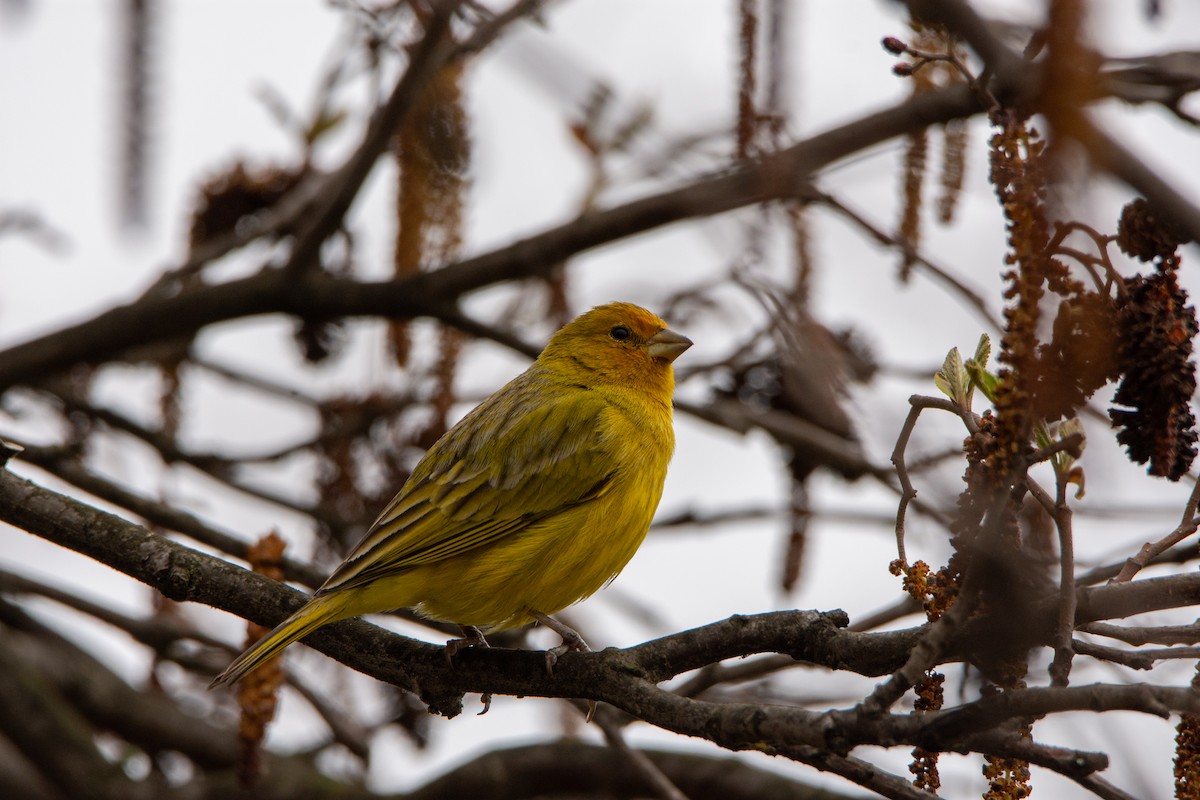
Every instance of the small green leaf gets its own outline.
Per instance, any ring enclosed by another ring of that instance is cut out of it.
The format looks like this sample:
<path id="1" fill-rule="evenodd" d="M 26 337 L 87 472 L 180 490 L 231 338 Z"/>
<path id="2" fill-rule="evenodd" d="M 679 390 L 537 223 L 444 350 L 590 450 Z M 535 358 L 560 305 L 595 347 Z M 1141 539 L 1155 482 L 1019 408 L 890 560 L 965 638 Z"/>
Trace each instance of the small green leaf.
<path id="1" fill-rule="evenodd" d="M 949 382 L 943 375 L 943 373 L 939 371 L 933 378 L 934 382 L 938 389 L 950 399 L 954 399 L 954 392 Z"/>
<path id="2" fill-rule="evenodd" d="M 987 399 L 994 403 L 996 398 L 996 392 L 999 380 L 991 373 L 984 368 L 982 364 L 972 360 L 967 362 L 966 369 L 974 387 L 978 387 Z"/>
<path id="3" fill-rule="evenodd" d="M 978 387 L 988 400 L 994 403 L 998 379 L 986 369 L 991 350 L 990 337 L 984 332 L 980 337 L 973 357 L 966 362 L 965 368 L 970 380 L 970 385 L 968 391 Z"/>
<path id="4" fill-rule="evenodd" d="M 956 347 L 950 350 L 945 358 L 941 369 L 934 377 L 935 385 L 951 400 L 962 405 L 966 398 L 966 374 L 964 370 L 961 355 Z"/>
<path id="5" fill-rule="evenodd" d="M 989 336 L 984 332 L 980 338 L 974 355 L 971 360 L 985 367 L 990 357 L 990 352 L 991 348 Z"/>

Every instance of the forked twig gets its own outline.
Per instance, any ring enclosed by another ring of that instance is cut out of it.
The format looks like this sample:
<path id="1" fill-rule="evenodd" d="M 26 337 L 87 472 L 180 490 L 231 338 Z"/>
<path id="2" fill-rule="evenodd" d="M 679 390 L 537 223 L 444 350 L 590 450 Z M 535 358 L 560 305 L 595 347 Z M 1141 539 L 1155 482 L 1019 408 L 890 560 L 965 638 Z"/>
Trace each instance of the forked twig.
<path id="1" fill-rule="evenodd" d="M 949 399 L 919 395 L 913 395 L 909 397 L 910 409 L 891 455 L 891 460 L 901 485 L 901 494 L 897 513 L 895 530 L 898 558 L 902 564 L 908 564 L 905 547 L 905 521 L 909 504 L 916 498 L 917 492 L 912 483 L 905 457 L 907 447 L 919 416 L 926 409 L 938 409 L 954 413 L 961 418 L 971 434 L 978 432 L 978 422 L 972 413 Z"/>
<path id="2" fill-rule="evenodd" d="M 1145 543 L 1136 555 L 1126 560 L 1121 570 L 1110 582 L 1117 583 L 1129 581 L 1156 557 L 1193 534 L 1200 526 L 1200 519 L 1197 519 L 1197 507 L 1200 503 L 1200 481 L 1196 481 L 1184 510 L 1180 523 L 1172 532 L 1158 541 Z"/>

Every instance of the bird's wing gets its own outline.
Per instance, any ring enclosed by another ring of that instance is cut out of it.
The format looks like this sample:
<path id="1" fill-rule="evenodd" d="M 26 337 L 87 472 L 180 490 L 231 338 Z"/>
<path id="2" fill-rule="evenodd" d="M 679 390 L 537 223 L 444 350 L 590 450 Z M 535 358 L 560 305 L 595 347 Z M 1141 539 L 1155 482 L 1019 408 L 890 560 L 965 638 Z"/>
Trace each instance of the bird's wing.
<path id="1" fill-rule="evenodd" d="M 616 464 L 605 441 L 601 419 L 607 404 L 594 392 L 581 387 L 557 387 L 550 394 L 536 384 L 527 385 L 517 380 L 469 414 L 427 453 L 409 479 L 362 540 L 321 589 L 322 593 L 371 582 L 416 566 L 443 560 L 518 533 L 533 523 L 601 495 L 614 479 Z"/>

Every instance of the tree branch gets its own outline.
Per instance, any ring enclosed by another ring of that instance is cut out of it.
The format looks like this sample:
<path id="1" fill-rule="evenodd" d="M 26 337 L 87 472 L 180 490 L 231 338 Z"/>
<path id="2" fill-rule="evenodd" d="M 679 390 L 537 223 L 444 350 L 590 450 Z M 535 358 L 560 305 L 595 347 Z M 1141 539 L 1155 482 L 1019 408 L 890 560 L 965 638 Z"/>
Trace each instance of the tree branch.
<path id="1" fill-rule="evenodd" d="M 1200 710 L 1200 702 L 1188 689 L 1098 686 L 1027 690 L 990 697 L 946 711 L 915 714 L 864 713 L 859 711 L 821 713 L 751 703 L 716 703 L 682 697 L 656 686 L 668 677 L 732 657 L 772 651 L 831 668 L 881 674 L 899 667 L 925 629 L 863 635 L 841 629 L 845 616 L 810 612 L 777 612 L 726 620 L 622 650 L 565 655 L 549 677 L 540 653 L 512 650 L 463 651 L 449 667 L 441 648 L 394 636 L 357 620 L 334 624 L 311 636 L 308 643 L 373 676 L 417 692 L 435 713 L 458 714 L 464 691 L 602 700 L 666 730 L 709 739 L 732 750 L 752 748 L 756 742 L 771 741 L 782 747 L 848 748 L 862 744 L 918 744 L 934 751 L 961 747 L 962 737 L 992 729 L 1008 720 L 1067 710 L 1125 709 L 1155 714 Z M 140 527 L 34 485 L 6 471 L 0 474 L 0 518 L 107 564 L 151 585 L 173 599 L 202 602 L 233 611 L 268 626 L 303 603 L 304 594 L 146 531 Z M 1134 600 L 1146 605 L 1190 604 L 1200 592 L 1200 576 L 1187 575 L 1082 590 L 1081 613 L 1095 613 L 1099 607 L 1131 612 Z M 1057 603 L 1050 597 L 1044 612 L 1049 632 Z"/>
<path id="2" fill-rule="evenodd" d="M 897 105 L 800 142 L 780 152 L 683 186 L 603 211 L 594 212 L 511 245 L 428 272 L 384 282 L 365 282 L 311 270 L 298 274 L 286 269 L 266 269 L 246 278 L 185 288 L 171 295 L 156 294 L 104 312 L 91 319 L 9 348 L 0 355 L 0 391 L 17 384 L 42 381 L 47 375 L 77 363 L 109 360 L 141 345 L 166 339 L 186 339 L 208 325 L 255 315 L 285 313 L 312 320 L 365 315 L 392 318 L 451 315 L 459 296 L 499 283 L 543 275 L 570 256 L 591 248 L 675 222 L 721 213 L 766 200 L 787 197 L 803 189 L 814 172 L 842 158 L 915 129 L 975 113 L 980 106 L 966 89 L 955 88 L 918 95 Z"/>

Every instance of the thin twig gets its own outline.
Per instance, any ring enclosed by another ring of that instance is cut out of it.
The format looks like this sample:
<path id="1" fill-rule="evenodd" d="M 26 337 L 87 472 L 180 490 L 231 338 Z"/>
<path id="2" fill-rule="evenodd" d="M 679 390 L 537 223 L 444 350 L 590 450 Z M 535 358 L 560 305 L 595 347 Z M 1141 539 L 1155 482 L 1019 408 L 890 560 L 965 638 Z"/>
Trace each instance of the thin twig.
<path id="1" fill-rule="evenodd" d="M 1054 519 L 1059 541 L 1059 556 L 1060 570 L 1058 615 L 1054 639 L 1055 654 L 1049 670 L 1053 685 L 1068 686 L 1073 656 L 1072 635 L 1076 617 L 1077 597 L 1074 578 L 1075 566 L 1072 510 L 1067 502 L 1068 470 L 1057 471 L 1057 492 Z"/>
<path id="2" fill-rule="evenodd" d="M 893 604 L 856 619 L 848 626 L 846 630 L 859 631 L 869 631 L 916 613 L 922 610 L 920 603 L 910 595 L 905 593 Z"/>
<path id="3" fill-rule="evenodd" d="M 197 629 L 174 620 L 157 617 L 135 618 L 119 612 L 106 605 L 88 600 L 64 590 L 6 570 L 0 570 L 0 591 L 13 594 L 38 595 L 92 617 L 126 633 L 135 640 L 158 652 L 165 652 L 169 646 L 181 640 L 191 640 L 209 647 L 224 647 L 220 641 Z"/>
<path id="4" fill-rule="evenodd" d="M 1168 645 L 1200 643 L 1200 624 L 1154 626 L 1126 626 L 1100 622 L 1093 622 L 1078 628 L 1082 632 L 1119 640 L 1135 646 L 1143 646 L 1147 644 L 1159 644 Z"/>
<path id="5" fill-rule="evenodd" d="M 1197 508 L 1200 503 L 1200 480 L 1193 487 L 1186 505 L 1179 525 L 1169 534 L 1158 541 L 1145 543 L 1135 556 L 1127 559 L 1120 572 L 1111 580 L 1115 583 L 1127 582 L 1159 555 L 1193 534 L 1200 525 L 1200 519 L 1197 519 Z"/>
<path id="6" fill-rule="evenodd" d="M 217 375 L 239 386 L 247 386 L 274 397 L 294 402 L 314 409 L 320 407 L 321 400 L 297 389 L 289 387 L 256 374 L 193 355 L 189 355 L 188 363 Z"/>
<path id="7" fill-rule="evenodd" d="M 20 458 L 96 497 L 127 510 L 156 526 L 180 533 L 198 542 L 240 559 L 247 558 L 247 542 L 235 535 L 213 525 L 188 512 L 133 492 L 116 482 L 108 479 L 84 467 L 77 458 L 64 456 L 59 448 L 31 447 L 26 448 Z M 284 575 L 290 581 L 296 581 L 313 588 L 320 586 L 327 576 L 305 563 L 286 558 L 284 562 Z"/>
<path id="8" fill-rule="evenodd" d="M 1027 463 L 1032 465 L 1046 461 L 1058 453 L 1065 452 L 1077 458 L 1081 455 L 1081 448 L 1085 441 L 1084 435 L 1080 433 L 1075 433 L 1057 440 L 1045 447 L 1037 449 L 1028 456 Z"/>
<path id="9" fill-rule="evenodd" d="M 899 249 L 904 253 L 906 259 L 911 259 L 914 264 L 924 268 L 934 279 L 943 283 L 967 303 L 986 324 L 994 331 L 1001 331 L 1003 327 L 999 320 L 988 307 L 983 297 L 949 272 L 887 233 L 857 212 L 851 209 L 838 199 L 827 193 L 813 190 L 813 199 L 831 209 L 863 230 L 881 244 Z"/>
<path id="10" fill-rule="evenodd" d="M 936 409 L 948 411 L 959 416 L 972 434 L 978 432 L 978 423 L 971 412 L 962 408 L 956 403 L 947 399 L 912 394 L 909 399 L 910 409 L 891 455 L 891 460 L 901 487 L 899 505 L 897 510 L 895 530 L 898 558 L 902 564 L 908 565 L 905 549 L 905 520 L 909 504 L 916 498 L 917 492 L 913 486 L 905 460 L 906 449 L 920 414 L 926 409 Z"/>
<path id="11" fill-rule="evenodd" d="M 685 697 L 699 697 L 709 689 L 719 685 L 759 679 L 784 670 L 808 665 L 789 656 L 777 655 L 767 655 L 762 657 L 745 660 L 729 664 L 723 663 L 711 664 L 699 670 L 687 680 L 675 688 L 675 693 Z"/>
<path id="12" fill-rule="evenodd" d="M 872 792 L 878 796 L 892 800 L 937 800 L 940 796 L 915 787 L 911 783 L 864 760 L 851 756 L 844 756 L 814 747 L 788 747 L 767 751 L 806 764 L 819 770 L 837 775 Z"/>
<path id="13" fill-rule="evenodd" d="M 1051 499 L 1045 489 L 1026 474 L 1025 484 L 1033 496 L 1054 521 L 1058 534 L 1060 550 L 1059 557 L 1060 570 L 1058 604 L 1053 643 L 1055 654 L 1049 670 L 1053 686 L 1068 686 L 1072 658 L 1074 654 L 1072 647 L 1072 633 L 1075 624 L 1077 600 L 1072 525 L 1072 511 L 1066 501 L 1068 481 L 1067 472 L 1056 472 L 1056 498 Z"/>
<path id="14" fill-rule="evenodd" d="M 905 547 L 905 519 L 909 503 L 918 495 L 910 477 L 905 462 L 905 451 L 923 408 L 915 403 L 916 395 L 910 399 L 910 408 L 897 440 L 890 459 L 895 468 L 902 490 L 897 510 L 895 526 L 895 536 L 898 559 L 903 566 L 908 564 Z"/>
<path id="15" fill-rule="evenodd" d="M 920 678 L 933 664 L 937 663 L 966 620 L 973 614 L 978 603 L 977 594 L 962 592 L 953 605 L 925 630 L 924 634 L 910 652 L 904 664 L 886 680 L 877 685 L 869 695 L 852 712 L 870 717 L 881 713 L 896 703 Z"/>
<path id="16" fill-rule="evenodd" d="M 1139 670 L 1149 670 L 1161 661 L 1167 660 L 1196 659 L 1200 654 L 1200 647 L 1159 648 L 1144 650 L 1130 650 L 1100 645 L 1085 641 L 1077 640 L 1072 644 L 1079 654 L 1102 660 L 1116 663 Z"/>
<path id="17" fill-rule="evenodd" d="M 1091 792 L 1103 800 L 1140 800 L 1140 798 L 1121 789 L 1097 774 L 1073 778 L 1077 784 Z"/>
<path id="18" fill-rule="evenodd" d="M 1148 562 L 1147 566 L 1163 564 L 1184 564 L 1200 558 L 1200 542 L 1193 541 L 1167 549 Z M 1112 563 L 1101 565 L 1079 575 L 1076 579 L 1077 584 L 1083 586 L 1090 586 L 1105 582 L 1109 582 L 1119 574 L 1126 564 L 1123 560 L 1119 563 Z"/>
<path id="19" fill-rule="evenodd" d="M 606 713 L 600 713 L 593 718 L 601 729 L 607 742 L 635 771 L 643 777 L 663 800 L 689 800 L 675 785 L 642 751 L 630 747 L 625 740 L 620 726 Z"/>
<path id="20" fill-rule="evenodd" d="M 784 513 L 781 509 L 764 506 L 730 509 L 705 513 L 692 508 L 682 510 L 668 516 L 656 517 L 651 527 L 652 530 L 660 531 L 667 528 L 678 527 L 707 527 L 731 522 L 778 518 Z M 821 512 L 822 517 L 826 516 L 825 512 Z M 863 519 L 865 514 L 858 518 Z"/>

